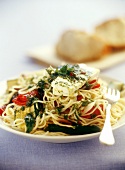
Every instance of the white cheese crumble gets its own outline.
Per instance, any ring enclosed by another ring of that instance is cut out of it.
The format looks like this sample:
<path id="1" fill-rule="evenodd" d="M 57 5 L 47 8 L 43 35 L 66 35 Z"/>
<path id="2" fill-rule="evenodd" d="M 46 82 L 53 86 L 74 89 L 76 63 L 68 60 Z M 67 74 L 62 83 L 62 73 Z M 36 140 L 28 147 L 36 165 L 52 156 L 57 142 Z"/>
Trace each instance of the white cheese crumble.
<path id="1" fill-rule="evenodd" d="M 81 80 L 79 81 L 75 80 L 77 81 L 70 81 L 61 77 L 57 77 L 51 84 L 51 85 L 53 88 L 53 94 L 56 95 L 71 96 L 75 94 L 77 94 L 77 90 L 82 87 L 85 83 L 87 81 L 81 81 Z"/>
<path id="2" fill-rule="evenodd" d="M 76 76 L 82 78 L 78 80 L 77 81 L 74 77 L 73 82 L 72 80 L 60 77 L 60 76 L 55 79 L 56 80 L 52 81 L 51 85 L 53 88 L 53 94 L 55 95 L 72 96 L 76 96 L 78 93 L 78 89 L 82 87 L 86 82 L 87 80 L 92 78 L 97 77 L 98 73 L 99 75 L 99 70 L 97 69 L 92 68 L 87 66 L 83 64 L 79 64 L 80 68 L 84 70 L 82 71 L 86 71 L 86 74 L 80 74 Z"/>

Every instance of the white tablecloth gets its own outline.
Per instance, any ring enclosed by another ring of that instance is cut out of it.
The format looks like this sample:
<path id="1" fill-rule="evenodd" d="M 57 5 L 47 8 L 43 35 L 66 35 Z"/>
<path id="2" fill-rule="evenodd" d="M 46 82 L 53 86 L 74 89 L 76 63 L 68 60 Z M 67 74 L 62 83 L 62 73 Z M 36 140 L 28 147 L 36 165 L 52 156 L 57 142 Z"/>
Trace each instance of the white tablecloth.
<path id="1" fill-rule="evenodd" d="M 109 1 L 103 0 L 87 0 L 89 1 L 81 0 L 72 0 L 66 1 L 52 0 L 24 0 L 20 1 L 12 0 L 7 0 L 3 1 L 0 1 L 0 65 L 1 63 L 0 72 L 0 81 L 19 74 L 24 71 L 31 71 L 40 69 L 42 66 L 38 65 L 31 60 L 27 58 L 27 51 L 32 48 L 41 45 L 54 44 L 63 31 L 70 28 L 81 29 L 88 31 L 92 31 L 92 30 L 96 24 L 108 18 L 125 15 L 125 0 L 113 0 Z M 0 129 L 0 170 L 66 170 L 91 170 L 89 169 L 98 170 L 125 170 L 125 127 L 122 127 L 115 131 L 114 134 L 116 141 L 115 145 L 109 147 L 100 144 L 97 138 L 80 142 L 64 144 L 56 144 L 37 141 L 32 140 L 15 135 Z M 116 78 L 125 82 L 125 62 L 102 72 L 104 74 Z"/>

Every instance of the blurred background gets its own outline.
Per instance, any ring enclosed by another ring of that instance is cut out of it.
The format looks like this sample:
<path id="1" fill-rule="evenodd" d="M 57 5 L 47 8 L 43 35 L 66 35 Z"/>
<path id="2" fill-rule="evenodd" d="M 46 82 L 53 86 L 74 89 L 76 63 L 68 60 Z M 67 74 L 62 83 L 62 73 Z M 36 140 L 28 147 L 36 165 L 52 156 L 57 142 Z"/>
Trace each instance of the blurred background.
<path id="1" fill-rule="evenodd" d="M 125 16 L 125 1 L 123 0 L 78 0 L 45 0 L 20 0 L 22 1 L 16 0 L 0 0 L 0 61 L 1 65 L 0 70 L 0 80 L 17 75 L 24 71 L 30 71 L 37 70 L 43 67 L 37 64 L 27 57 L 27 51 L 35 47 L 45 45 L 54 45 L 57 41 L 61 33 L 66 30 L 71 28 L 80 29 L 90 32 L 92 31 L 95 25 L 107 19 L 119 16 Z"/>

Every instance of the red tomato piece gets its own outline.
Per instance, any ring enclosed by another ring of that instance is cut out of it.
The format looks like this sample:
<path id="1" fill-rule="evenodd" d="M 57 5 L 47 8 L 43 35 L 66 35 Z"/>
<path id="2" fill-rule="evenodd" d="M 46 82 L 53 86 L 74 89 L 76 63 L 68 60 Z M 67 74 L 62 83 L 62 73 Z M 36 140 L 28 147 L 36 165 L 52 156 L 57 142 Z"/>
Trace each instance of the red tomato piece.
<path id="1" fill-rule="evenodd" d="M 82 95 L 78 95 L 77 97 L 77 101 L 81 101 L 83 98 L 83 96 Z"/>
<path id="2" fill-rule="evenodd" d="M 86 74 L 86 72 L 85 71 L 81 71 L 81 74 Z"/>
<path id="3" fill-rule="evenodd" d="M 99 114 L 100 116 L 100 110 L 98 108 L 94 111 L 94 115 L 98 116 Z"/>
<path id="4" fill-rule="evenodd" d="M 95 84 L 92 88 L 93 89 L 101 87 L 100 86 L 100 84 L 99 83 Z"/>
<path id="5" fill-rule="evenodd" d="M 61 118 L 59 120 L 60 123 L 65 124 L 71 125 L 72 123 L 69 121 L 65 119 Z"/>
<path id="6" fill-rule="evenodd" d="M 96 82 L 98 80 L 95 79 L 90 81 L 89 80 L 89 84 L 92 84 Z"/>
<path id="7" fill-rule="evenodd" d="M 17 99 L 23 102 L 26 102 L 27 100 L 27 96 L 29 95 L 25 94 L 19 94 L 17 97 L 19 98 Z"/>
<path id="8" fill-rule="evenodd" d="M 12 100 L 12 102 L 20 106 L 22 106 L 26 105 L 27 101 L 27 95 L 24 95 L 20 94 Z"/>
<path id="9" fill-rule="evenodd" d="M 57 107 L 57 103 L 58 102 L 54 101 L 54 106 Z"/>
<path id="10" fill-rule="evenodd" d="M 32 90 L 31 92 L 24 94 L 20 94 L 12 100 L 12 102 L 20 106 L 25 106 L 28 101 L 28 95 L 30 97 L 34 97 L 35 96 L 39 97 L 38 90 Z"/>
<path id="11" fill-rule="evenodd" d="M 5 105 L 1 107 L 0 110 L 0 116 L 2 116 L 2 114 L 5 110 L 6 109 L 6 105 Z"/>
<path id="12" fill-rule="evenodd" d="M 67 109 L 63 112 L 60 113 L 64 114 L 68 114 L 70 112 L 70 108 Z"/>
<path id="13" fill-rule="evenodd" d="M 72 72 L 70 72 L 70 76 L 73 77 L 74 75 L 74 73 Z"/>
<path id="14" fill-rule="evenodd" d="M 95 109 L 95 106 L 92 107 L 92 108 L 87 112 L 87 114 L 91 112 L 93 113 L 89 115 L 81 116 L 85 118 L 91 119 L 91 118 L 101 115 L 100 110 L 98 108 L 97 109 Z M 101 104 L 99 105 L 102 111 L 103 110 L 103 105 Z M 95 110 L 94 109 L 95 109 Z M 94 110 L 94 111 L 93 110 Z M 93 111 L 93 112 L 92 111 Z"/>
<path id="15" fill-rule="evenodd" d="M 97 116 L 101 115 L 100 110 L 98 108 L 96 109 L 95 110 L 93 113 L 96 117 Z M 101 110 L 103 110 L 103 105 L 101 104 L 99 105 Z"/>
<path id="16" fill-rule="evenodd" d="M 27 93 L 32 96 L 39 96 L 38 91 L 39 90 L 34 89 L 36 90 L 32 90 L 31 92 Z"/>
<path id="17" fill-rule="evenodd" d="M 91 115 L 86 115 L 84 116 L 81 117 L 88 119 L 91 119 Z"/>

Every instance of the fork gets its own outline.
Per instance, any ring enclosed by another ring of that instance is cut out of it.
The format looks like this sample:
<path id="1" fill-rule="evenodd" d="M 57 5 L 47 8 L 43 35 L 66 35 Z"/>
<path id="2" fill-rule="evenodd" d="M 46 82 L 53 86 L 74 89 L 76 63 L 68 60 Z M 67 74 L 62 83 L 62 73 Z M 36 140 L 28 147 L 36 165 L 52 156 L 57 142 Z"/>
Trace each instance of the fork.
<path id="1" fill-rule="evenodd" d="M 108 100 L 108 104 L 106 108 L 106 116 L 104 125 L 99 137 L 99 141 L 104 144 L 108 145 L 112 145 L 116 142 L 115 141 L 112 130 L 110 119 L 111 111 L 110 113 L 111 108 L 111 104 L 112 104 L 118 101 L 120 97 L 120 92 L 118 90 L 109 88 L 108 87 L 107 92 L 104 97 Z"/>

